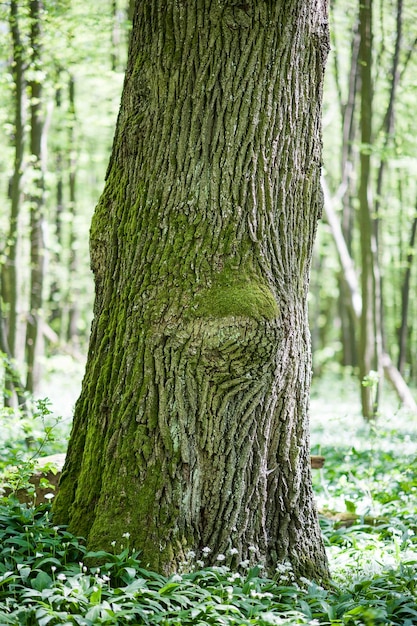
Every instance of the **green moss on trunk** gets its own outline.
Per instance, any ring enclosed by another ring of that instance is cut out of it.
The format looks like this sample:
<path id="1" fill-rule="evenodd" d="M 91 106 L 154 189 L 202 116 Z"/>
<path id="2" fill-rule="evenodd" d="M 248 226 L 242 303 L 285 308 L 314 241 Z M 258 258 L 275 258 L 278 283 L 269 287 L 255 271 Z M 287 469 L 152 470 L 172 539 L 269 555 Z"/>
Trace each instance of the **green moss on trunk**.
<path id="1" fill-rule="evenodd" d="M 240 271 L 222 272 L 217 276 L 213 285 L 209 288 L 199 293 L 195 299 L 192 307 L 196 317 L 219 318 L 229 316 L 271 320 L 279 316 L 279 310 L 277 302 L 269 287 L 255 278 L 250 278 Z"/>

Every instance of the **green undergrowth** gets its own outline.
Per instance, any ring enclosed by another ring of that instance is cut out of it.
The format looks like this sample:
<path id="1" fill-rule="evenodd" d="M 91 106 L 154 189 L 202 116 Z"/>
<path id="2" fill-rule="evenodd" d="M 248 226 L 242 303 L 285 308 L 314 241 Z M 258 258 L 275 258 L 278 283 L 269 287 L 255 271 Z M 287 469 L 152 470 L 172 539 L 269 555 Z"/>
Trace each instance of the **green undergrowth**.
<path id="1" fill-rule="evenodd" d="M 9 466 L 16 466 L 21 467 L 22 463 L 27 463 L 31 470 L 30 462 L 36 458 L 66 451 L 67 440 L 69 429 L 67 424 L 63 424 L 61 418 L 54 415 L 50 401 L 46 399 L 40 399 L 32 403 L 29 414 L 24 414 L 16 409 L 5 407 L 0 407 L 0 474 Z"/>
<path id="2" fill-rule="evenodd" d="M 400 515 L 388 524 L 375 527 L 358 524 L 350 529 L 342 528 L 336 529 L 331 522 L 323 520 L 323 530 L 335 578 L 328 590 L 306 580 L 294 583 L 289 569 L 281 566 L 274 580 L 263 577 L 260 568 L 253 567 L 232 572 L 224 566 L 205 568 L 165 577 L 144 569 L 136 552 L 120 546 L 114 553 L 87 553 L 82 541 L 50 521 L 48 504 L 32 509 L 9 498 L 0 507 L 0 624 L 31 625 L 75 624 L 84 625 L 103 624 L 186 625 L 303 624 L 368 624 L 395 624 L 409 626 L 417 622 L 417 589 L 415 545 L 414 523 Z M 103 562 L 100 568 L 89 567 L 84 563 L 98 556 Z"/>
<path id="3" fill-rule="evenodd" d="M 417 625 L 417 451 L 415 447 L 417 418 L 392 410 L 375 424 L 365 424 L 356 413 L 344 383 L 340 387 L 347 398 L 336 398 L 336 387 L 331 386 L 334 402 L 323 401 L 324 391 L 312 395 L 312 453 L 326 456 L 325 468 L 313 472 L 313 482 L 320 512 L 322 529 L 332 573 L 332 584 L 326 589 L 308 580 L 294 581 L 290 567 L 280 565 L 273 580 L 264 576 L 262 569 L 241 563 L 235 572 L 223 565 L 220 554 L 217 567 L 207 567 L 190 553 L 188 562 L 176 575 L 165 577 L 143 568 L 139 554 L 130 546 L 128 532 L 124 538 L 125 545 L 114 545 L 114 553 L 87 553 L 82 540 L 52 523 L 49 504 L 35 507 L 19 504 L 13 496 L 0 500 L 0 625 L 56 625 L 129 624 L 175 626 L 296 624 L 354 626 Z M 102 564 L 99 568 L 88 566 L 98 558 Z"/>

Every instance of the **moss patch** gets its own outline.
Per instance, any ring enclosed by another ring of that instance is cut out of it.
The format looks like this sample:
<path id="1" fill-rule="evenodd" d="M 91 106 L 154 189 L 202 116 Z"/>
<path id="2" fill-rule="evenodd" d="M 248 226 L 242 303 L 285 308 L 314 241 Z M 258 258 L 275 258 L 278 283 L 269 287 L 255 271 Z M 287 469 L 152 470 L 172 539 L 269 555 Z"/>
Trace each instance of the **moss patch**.
<path id="1" fill-rule="evenodd" d="M 260 282 L 259 279 L 237 274 L 237 271 L 226 276 L 222 272 L 213 286 L 202 292 L 196 297 L 194 308 L 196 317 L 212 317 L 216 318 L 229 316 L 240 317 L 249 317 L 257 319 L 275 319 L 279 314 L 279 309 L 275 298 L 268 286 Z"/>

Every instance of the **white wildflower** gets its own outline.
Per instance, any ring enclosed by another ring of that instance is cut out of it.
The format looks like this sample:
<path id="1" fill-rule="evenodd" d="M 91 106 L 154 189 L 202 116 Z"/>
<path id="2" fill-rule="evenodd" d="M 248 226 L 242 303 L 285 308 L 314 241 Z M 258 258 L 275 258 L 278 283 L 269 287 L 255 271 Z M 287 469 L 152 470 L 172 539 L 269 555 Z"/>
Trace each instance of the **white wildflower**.
<path id="1" fill-rule="evenodd" d="M 176 573 L 171 577 L 171 581 L 174 582 L 181 582 L 182 580 L 182 576 Z"/>
<path id="2" fill-rule="evenodd" d="M 275 614 L 271 611 L 269 611 L 267 612 L 262 613 L 262 620 L 266 623 L 264 624 L 277 625 L 289 624 L 286 620 L 285 623 L 279 616 Z"/>

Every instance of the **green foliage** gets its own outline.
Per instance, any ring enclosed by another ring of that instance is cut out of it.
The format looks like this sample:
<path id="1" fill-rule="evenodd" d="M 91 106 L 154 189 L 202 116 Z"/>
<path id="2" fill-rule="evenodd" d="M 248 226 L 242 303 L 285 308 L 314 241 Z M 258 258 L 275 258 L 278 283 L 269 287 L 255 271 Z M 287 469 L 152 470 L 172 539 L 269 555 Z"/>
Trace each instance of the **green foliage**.
<path id="1" fill-rule="evenodd" d="M 52 452 L 57 453 L 60 447 L 58 436 L 61 441 L 61 450 L 65 443 L 60 426 L 60 418 L 54 417 L 50 408 L 50 403 L 48 399 L 40 399 L 35 402 L 33 412 L 24 413 L 20 411 L 5 407 L 0 408 L 0 438 L 3 444 L 0 454 L 0 494 L 5 493 L 15 494 L 24 489 L 29 499 L 35 500 L 35 485 L 30 480 L 36 469 L 36 459 Z M 48 479 L 44 477 L 39 477 L 39 487 L 53 490 Z M 46 464 L 42 467 L 45 472 L 49 470 L 56 474 L 56 467 Z"/>
<path id="2" fill-rule="evenodd" d="M 51 404 L 48 398 L 35 400 L 32 413 L 25 414 L 20 410 L 7 407 L 0 407 L 0 439 L 2 443 L 0 451 L 0 473 L 12 465 L 21 468 L 23 463 L 32 463 L 33 459 L 54 453 L 66 451 L 66 442 L 62 438 L 62 431 L 61 418 L 54 415 L 50 408 Z"/>
<path id="3" fill-rule="evenodd" d="M 44 296 L 42 318 L 56 334 L 56 342 L 51 332 L 46 345 L 47 354 L 51 354 L 51 344 L 75 340 L 75 350 L 87 340 L 91 317 L 92 300 L 91 275 L 89 271 L 88 234 L 92 211 L 102 190 L 118 109 L 126 59 L 128 34 L 126 6 L 113 9 L 113 3 L 92 0 L 88 3 L 77 0 L 46 0 L 42 4 L 40 27 L 40 57 L 32 68 L 30 3 L 17 1 L 17 24 L 21 43 L 21 53 L 24 64 L 22 96 L 27 108 L 33 103 L 27 83 L 36 77 L 42 81 L 41 118 L 46 121 L 43 131 L 43 143 L 48 148 L 45 152 L 45 230 L 48 241 Z M 18 89 L 13 74 L 15 64 L 10 19 L 10 2 L 0 3 L 0 26 L 2 35 L 0 47 L 0 141 L 3 149 L 0 155 L 0 185 L 2 200 L 0 215 L 0 265 L 5 269 L 12 266 L 9 257 L 13 237 L 8 236 L 13 223 L 10 212 L 12 182 L 16 152 L 15 106 Z M 28 308 L 29 284 L 24 269 L 29 263 L 30 241 L 28 221 L 30 206 L 29 197 L 38 194 L 33 158 L 30 152 L 30 115 L 28 109 L 23 120 L 25 144 L 22 167 L 22 201 L 19 209 L 18 232 L 19 262 L 16 268 L 15 286 L 19 294 L 19 315 L 15 324 L 19 344 L 23 345 Z M 3 313 L 6 331 L 11 320 L 9 284 L 5 281 L 2 286 Z M 23 355 L 9 346 L 17 360 L 23 360 Z"/>
<path id="4" fill-rule="evenodd" d="M 416 505 L 417 477 L 415 450 L 416 425 L 406 414 L 391 414 L 389 427 L 364 425 L 359 412 L 355 416 L 351 406 L 336 401 L 336 386 L 332 383 L 333 403 L 326 404 L 313 398 L 313 450 L 326 456 L 325 469 L 313 473 L 323 530 L 333 578 L 327 589 L 307 580 L 295 581 L 289 567 L 284 563 L 278 565 L 274 580 L 262 577 L 262 569 L 245 561 L 231 569 L 224 565 L 229 556 L 218 555 L 218 567 L 204 567 L 204 555 L 189 554 L 181 570 L 168 578 L 143 568 L 137 551 L 129 545 L 129 534 L 125 533 L 122 545 L 113 545 L 114 552 L 87 553 L 82 540 L 52 523 L 49 504 L 34 508 L 19 504 L 14 497 L 4 498 L 0 507 L 0 624 L 28 625 L 65 624 L 135 624 L 173 626 L 298 624 L 348 626 L 411 626 L 417 622 L 417 509 Z M 339 517 L 333 511 L 346 512 L 350 527 Z"/>
<path id="5" fill-rule="evenodd" d="M 414 535 L 403 533 L 396 560 L 389 564 L 376 563 L 371 567 L 376 545 L 381 541 L 388 549 L 391 541 L 405 525 L 395 521 L 388 527 L 374 528 L 361 525 L 352 530 L 336 529 L 328 522 L 323 522 L 323 529 L 332 559 L 335 581 L 328 590 L 306 580 L 297 585 L 285 565 L 280 567 L 274 580 L 263 578 L 259 567 L 246 568 L 244 563 L 234 573 L 226 566 L 202 568 L 186 573 L 165 577 L 144 569 L 136 552 L 125 548 L 114 554 L 104 552 L 86 553 L 82 541 L 51 522 L 46 504 L 34 510 L 9 499 L 0 508 L 0 539 L 2 547 L 0 566 L 0 613 L 3 624 L 126 624 L 130 623 L 171 625 L 206 624 L 337 624 L 353 625 L 414 624 L 416 616 L 417 582 L 415 578 L 416 557 L 411 555 L 404 559 Z M 85 563 L 98 557 L 102 562 L 101 567 L 88 567 Z M 366 561 L 369 569 L 363 569 Z M 346 562 L 341 565 L 342 555 Z"/>

